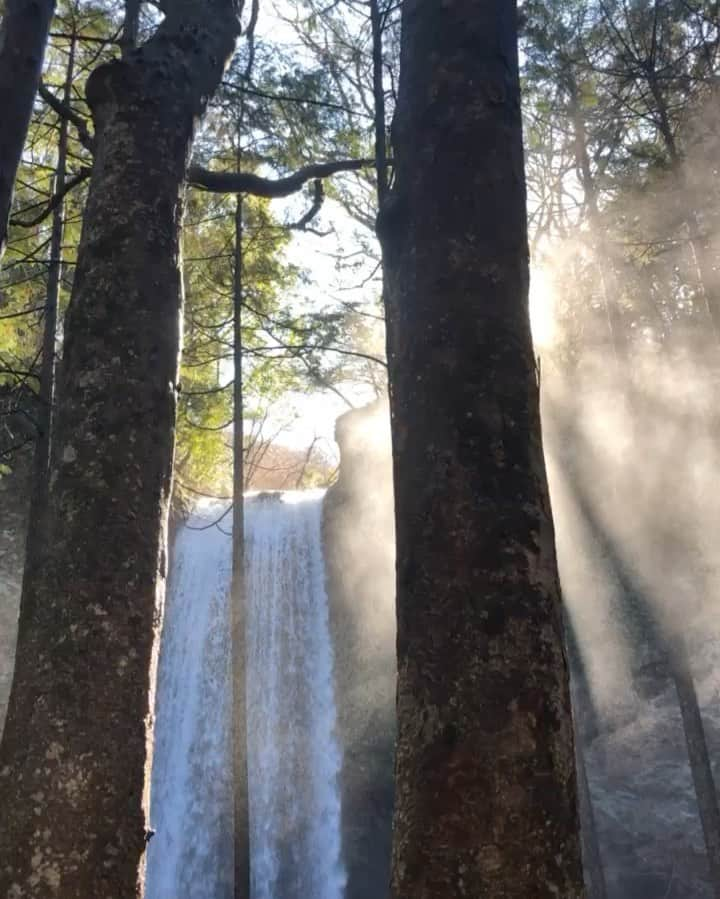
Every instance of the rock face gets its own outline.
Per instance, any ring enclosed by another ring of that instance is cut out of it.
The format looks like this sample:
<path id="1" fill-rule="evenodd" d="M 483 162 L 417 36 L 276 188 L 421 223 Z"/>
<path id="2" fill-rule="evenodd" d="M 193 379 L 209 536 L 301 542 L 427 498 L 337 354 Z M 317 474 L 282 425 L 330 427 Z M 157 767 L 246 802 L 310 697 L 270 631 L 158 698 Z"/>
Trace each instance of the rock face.
<path id="1" fill-rule="evenodd" d="M 388 404 L 381 402 L 348 413 L 339 419 L 335 431 L 341 454 L 340 477 L 325 499 L 324 535 L 331 627 L 334 642 L 339 734 L 344 756 L 341 777 L 343 859 L 349 876 L 345 899 L 376 899 L 387 894 L 390 876 L 390 859 L 395 727 L 395 697 L 394 532 Z"/>

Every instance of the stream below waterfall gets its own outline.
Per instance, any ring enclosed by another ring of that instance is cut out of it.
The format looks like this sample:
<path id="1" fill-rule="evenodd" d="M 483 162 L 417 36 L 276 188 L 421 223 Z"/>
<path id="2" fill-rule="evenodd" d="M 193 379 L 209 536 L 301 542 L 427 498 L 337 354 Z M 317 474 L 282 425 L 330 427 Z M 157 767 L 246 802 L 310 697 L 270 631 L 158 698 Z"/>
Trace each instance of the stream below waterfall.
<path id="1" fill-rule="evenodd" d="M 341 856 L 339 775 L 342 755 L 336 736 L 333 659 L 322 543 L 322 490 L 247 497 L 245 508 L 247 684 L 251 875 L 251 899 L 343 899 L 346 878 Z M 146 899 L 232 899 L 232 836 L 229 603 L 232 540 L 223 527 L 212 526 L 224 509 L 216 503 L 202 503 L 176 536 L 161 646 L 156 702 L 155 747 L 152 777 L 151 823 L 155 833 L 148 847 Z"/>

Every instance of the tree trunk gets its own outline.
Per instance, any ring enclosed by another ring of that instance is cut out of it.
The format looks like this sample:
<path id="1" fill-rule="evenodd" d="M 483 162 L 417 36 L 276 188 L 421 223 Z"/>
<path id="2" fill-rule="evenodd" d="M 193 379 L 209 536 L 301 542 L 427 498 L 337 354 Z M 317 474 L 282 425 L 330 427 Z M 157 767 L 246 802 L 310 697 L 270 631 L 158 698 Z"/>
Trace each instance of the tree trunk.
<path id="1" fill-rule="evenodd" d="M 717 274 L 714 268 L 713 253 L 708 237 L 704 236 L 697 215 L 694 210 L 690 210 L 687 215 L 687 226 L 689 238 L 689 248 L 696 273 L 700 294 L 705 305 L 707 316 L 715 343 L 720 345 L 720 301 L 717 288 Z"/>
<path id="2" fill-rule="evenodd" d="M 679 703 L 689 761 L 703 833 L 713 894 L 716 899 L 720 899 L 720 811 L 718 805 L 717 795 L 697 693 L 689 663 L 687 645 L 681 637 L 669 637 L 668 657 Z"/>
<path id="3" fill-rule="evenodd" d="M 15 180 L 32 114 L 33 105 L 40 79 L 49 30 L 55 7 L 55 0 L 6 0 L 4 13 L 0 27 L 0 263 L 5 249 Z"/>
<path id="4" fill-rule="evenodd" d="M 386 111 L 383 70 L 383 23 L 378 0 L 370 0 L 370 10 L 372 45 L 372 61 L 375 141 L 375 163 L 377 182 L 377 193 L 379 204 L 383 202 L 389 189 L 386 128 Z"/>
<path id="5" fill-rule="evenodd" d="M 584 749 L 580 740 L 580 736 L 576 734 L 576 763 L 578 775 L 578 793 L 581 824 L 582 850 L 584 873 L 587 895 L 587 899 L 606 899 L 607 892 L 604 869 L 597 839 L 597 831 L 594 810 L 587 772 Z"/>
<path id="6" fill-rule="evenodd" d="M 598 202 L 598 192 L 592 172 L 587 142 L 587 135 L 576 83 L 572 74 L 567 72 L 570 111 L 572 123 L 576 166 L 579 172 L 585 201 L 588 211 L 588 222 L 590 226 L 590 251 L 595 256 L 598 279 L 600 284 L 610 346 L 617 374 L 621 376 L 629 376 L 629 351 L 628 342 L 619 308 L 620 286 L 616 273 L 616 262 L 609 250 L 605 236 L 605 226 L 601 220 Z M 623 372 L 624 366 L 628 371 Z"/>
<path id="7" fill-rule="evenodd" d="M 565 614 L 565 632 L 571 679 L 571 693 L 573 716 L 575 723 L 575 742 L 578 789 L 578 804 L 580 819 L 582 856 L 587 899 L 607 899 L 607 890 L 602 859 L 599 846 L 592 796 L 587 771 L 583 739 L 588 732 L 597 734 L 597 717 L 593 704 L 592 692 L 588 680 L 585 664 L 570 615 Z"/>
<path id="8" fill-rule="evenodd" d="M 688 235 L 688 246 L 692 265 L 695 269 L 700 294 L 705 304 L 709 323 L 715 342 L 720 344 L 720 300 L 718 296 L 717 283 L 708 240 L 702 233 L 697 213 L 689 203 L 684 211 Z M 671 125 L 667 98 L 663 92 L 657 72 L 651 69 L 645 74 L 650 93 L 655 102 L 655 110 L 658 120 L 658 129 L 666 149 L 677 184 L 683 197 L 688 194 L 685 164 Z"/>
<path id="9" fill-rule="evenodd" d="M 39 391 L 40 409 L 38 438 L 35 446 L 33 492 L 33 502 L 43 505 L 47 495 L 50 446 L 55 386 L 57 323 L 62 266 L 62 245 L 64 222 L 64 204 L 62 200 L 53 211 L 49 261 L 44 318 L 42 358 Z M 59 124 L 56 173 L 53 184 L 53 193 L 61 196 L 65 188 L 68 142 L 68 120 L 61 117 Z M 74 33 L 70 40 L 67 69 L 62 98 L 65 105 L 70 103 L 74 74 L 76 39 Z M 41 508 L 37 508 L 35 515 L 41 515 Z"/>
<path id="10" fill-rule="evenodd" d="M 393 431 L 397 536 L 398 728 L 392 886 L 393 899 L 452 899 L 460 896 L 581 898 L 583 887 L 571 710 L 553 530 L 541 442 L 538 393 L 527 306 L 528 264 L 515 5 L 504 0 L 440 2 L 436 0 L 408 0 L 404 3 L 400 93 L 393 131 L 395 185 L 378 218 L 387 278 L 389 366 Z"/>
<path id="11" fill-rule="evenodd" d="M 243 197 L 239 193 L 236 200 L 235 223 L 235 242 L 233 295 L 234 359 L 233 412 L 233 523 L 231 640 L 232 646 L 233 698 L 234 866 L 234 899 L 250 899 L 249 819 L 247 753 L 245 636 L 244 497 L 244 418 L 242 369 L 243 223 L 242 219 Z"/>
<path id="12" fill-rule="evenodd" d="M 121 37 L 120 42 L 123 57 L 127 56 L 136 46 L 138 37 L 141 0 L 125 0 L 124 4 L 125 8 L 125 12 Z"/>
<path id="13" fill-rule="evenodd" d="M 21 603 L 16 669 L 0 755 L 0 896 L 40 899 L 119 899 L 142 895 L 148 789 L 144 772 L 150 771 L 156 635 L 161 621 L 166 571 L 166 524 L 171 482 L 182 292 L 179 258 L 182 189 L 195 124 L 220 79 L 238 30 L 236 12 L 229 0 L 206 3 L 178 0 L 152 40 L 123 60 L 100 66 L 88 80 L 87 95 L 96 130 L 96 151 L 59 376 L 47 505 L 42 522 L 32 521 L 29 530 L 46 536 L 25 573 Z"/>

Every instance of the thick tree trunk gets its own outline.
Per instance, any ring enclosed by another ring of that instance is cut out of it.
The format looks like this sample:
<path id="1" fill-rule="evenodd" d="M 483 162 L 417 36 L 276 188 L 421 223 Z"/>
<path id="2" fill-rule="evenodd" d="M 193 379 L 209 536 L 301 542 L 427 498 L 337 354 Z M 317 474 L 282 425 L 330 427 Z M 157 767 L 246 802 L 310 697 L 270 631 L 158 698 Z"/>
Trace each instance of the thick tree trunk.
<path id="1" fill-rule="evenodd" d="M 244 510 L 244 418 L 242 362 L 243 234 L 243 198 L 240 193 L 236 198 L 233 301 L 234 357 L 233 412 L 234 429 L 233 438 L 233 532 L 231 618 L 233 690 L 233 758 L 234 820 L 234 899 L 250 899 L 249 800 L 247 763 L 245 597 Z"/>
<path id="2" fill-rule="evenodd" d="M 515 4 L 500 0 L 405 0 L 400 89 L 393 141 L 396 183 L 379 217 L 386 269 L 389 329 L 388 337 L 397 521 L 398 729 L 392 887 L 393 899 L 582 897 L 583 887 L 570 701 L 553 530 L 541 442 L 537 386 L 527 308 L 528 270 Z"/>
<path id="3" fill-rule="evenodd" d="M 205 3 L 178 0 L 152 40 L 123 60 L 100 67 L 88 80 L 87 95 L 96 128 L 96 153 L 59 375 L 48 498 L 43 522 L 31 521 L 30 531 L 45 536 L 23 583 L 16 669 L 0 757 L 0 896 L 40 899 L 120 899 L 142 895 L 142 871 L 147 832 L 147 772 L 150 768 L 156 632 L 161 621 L 166 567 L 166 523 L 171 481 L 182 290 L 178 256 L 182 189 L 195 123 L 220 79 L 237 31 L 237 18 L 230 0 Z"/>
<path id="4" fill-rule="evenodd" d="M 4 253 L 16 174 L 19 166 L 41 74 L 48 34 L 55 7 L 55 0 L 6 0 L 5 11 L 0 24 L 0 262 Z"/>

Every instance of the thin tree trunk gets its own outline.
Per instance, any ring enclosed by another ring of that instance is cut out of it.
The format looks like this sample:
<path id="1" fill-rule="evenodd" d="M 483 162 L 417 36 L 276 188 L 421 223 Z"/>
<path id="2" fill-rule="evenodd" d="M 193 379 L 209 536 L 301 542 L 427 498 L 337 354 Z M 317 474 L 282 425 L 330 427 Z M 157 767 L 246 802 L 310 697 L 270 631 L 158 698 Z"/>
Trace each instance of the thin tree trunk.
<path id="1" fill-rule="evenodd" d="M 378 225 L 385 261 L 397 535 L 398 727 L 392 885 L 393 899 L 450 899 L 472 896 L 578 899 L 583 889 L 571 708 L 553 530 L 541 441 L 537 385 L 527 306 L 528 260 L 515 5 L 506 1 L 441 3 L 437 0 L 404 0 L 399 104 L 393 129 L 395 185 L 381 211 Z"/>
<path id="2" fill-rule="evenodd" d="M 584 749 L 578 736 L 576 736 L 576 763 L 578 774 L 578 792 L 581 826 L 583 864 L 587 891 L 587 899 L 607 899 L 607 890 L 604 869 L 597 839 L 597 830 L 594 810 L 587 772 Z"/>
<path id="3" fill-rule="evenodd" d="M 676 637 L 677 646 L 672 643 L 668 654 L 671 671 L 679 703 L 690 766 L 704 838 L 713 894 L 716 899 L 720 899 L 720 811 L 718 807 L 717 793 L 708 751 L 706 737 L 693 677 L 689 666 L 686 642 Z"/>
<path id="4" fill-rule="evenodd" d="M 587 894 L 587 899 L 607 899 L 607 889 L 603 864 L 599 846 L 595 816 L 587 770 L 583 735 L 597 730 L 597 717 L 594 707 L 591 689 L 588 680 L 585 662 L 582 656 L 574 626 L 569 615 L 565 614 L 565 630 L 570 670 L 573 717 L 575 722 L 575 743 L 578 786 L 578 804 L 580 817 L 583 867 Z"/>
<path id="5" fill-rule="evenodd" d="M 30 531 L 45 537 L 24 576 L 15 674 L 0 754 L 0 895 L 38 899 L 122 898 L 142 895 L 148 791 L 145 775 L 151 765 L 156 633 L 161 623 L 166 572 L 166 526 L 171 484 L 182 293 L 179 260 L 183 184 L 196 121 L 219 82 L 239 27 L 231 0 L 177 0 L 154 37 L 138 51 L 96 69 L 87 83 L 87 97 L 95 125 L 96 151 L 72 295 L 67 316 L 50 467 L 50 488 L 43 520 L 30 522 Z"/>
<path id="6" fill-rule="evenodd" d="M 0 263 L 5 250 L 15 180 L 32 114 L 33 105 L 39 84 L 50 25 L 55 9 L 55 0 L 6 0 L 5 11 L 0 24 Z"/>
<path id="7" fill-rule="evenodd" d="M 234 359 L 233 410 L 233 497 L 232 614 L 231 627 L 233 687 L 234 842 L 235 868 L 234 899 L 249 899 L 250 883 L 248 780 L 247 759 L 245 597 L 244 510 L 244 420 L 242 363 L 243 233 L 243 195 L 238 193 L 236 200 L 233 300 Z"/>
<path id="8" fill-rule="evenodd" d="M 62 274 L 62 245 L 64 222 L 64 202 L 61 201 L 53 211 L 49 262 L 44 319 L 43 344 L 39 391 L 40 408 L 38 437 L 36 442 L 34 464 L 33 501 L 44 504 L 47 493 L 55 382 L 57 325 L 60 286 Z M 61 117 L 59 124 L 58 151 L 56 171 L 53 187 L 53 194 L 62 195 L 65 187 L 68 141 L 68 120 Z M 74 33 L 70 40 L 66 76 L 63 92 L 63 103 L 69 105 L 73 81 L 76 46 L 76 38 Z M 38 508 L 36 515 L 41 514 Z"/>
<path id="9" fill-rule="evenodd" d="M 597 187 L 592 173 L 587 143 L 587 135 L 576 84 L 572 73 L 566 73 L 569 84 L 570 108 L 573 131 L 576 165 L 580 173 L 584 197 L 588 210 L 588 221 L 590 225 L 592 242 L 601 289 L 610 345 L 618 376 L 626 376 L 630 374 L 621 370 L 629 361 L 627 338 L 624 332 L 619 311 L 620 287 L 615 269 L 615 262 L 609 250 L 605 236 L 605 229 L 600 217 Z"/>
<path id="10" fill-rule="evenodd" d="M 688 232 L 688 241 L 692 264 L 695 269 L 700 293 L 705 304 L 709 322 L 716 343 L 720 343 L 720 297 L 718 297 L 718 279 L 713 269 L 707 239 L 703 237 L 695 209 L 690 206 L 685 210 L 685 219 Z M 687 179 L 684 167 L 684 162 L 671 126 L 667 100 L 663 92 L 657 73 L 653 70 L 649 70 L 646 76 L 649 89 L 655 103 L 658 116 L 658 128 L 670 160 L 677 184 L 682 194 L 687 195 Z"/>
<path id="11" fill-rule="evenodd" d="M 370 0 L 371 31 L 372 37 L 372 57 L 375 141 L 375 162 L 377 182 L 377 195 L 380 206 L 384 201 L 389 187 L 387 155 L 386 116 L 383 70 L 383 48 L 382 41 L 383 33 L 382 18 L 379 7 L 379 0 Z"/>
<path id="12" fill-rule="evenodd" d="M 125 13 L 121 38 L 121 49 L 124 57 L 128 55 L 136 46 L 139 32 L 139 21 L 141 5 L 141 0 L 125 0 Z"/>
<path id="13" fill-rule="evenodd" d="M 720 276 L 714 268 L 711 257 L 712 251 L 707 238 L 703 236 L 701 227 L 695 212 L 691 210 L 687 216 L 687 226 L 689 238 L 689 247 L 695 269 L 701 296 L 703 300 L 715 343 L 720 346 L 720 299 L 718 295 L 718 280 Z"/>

